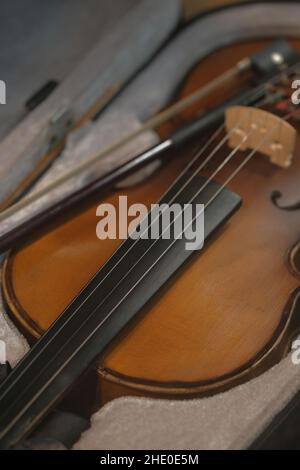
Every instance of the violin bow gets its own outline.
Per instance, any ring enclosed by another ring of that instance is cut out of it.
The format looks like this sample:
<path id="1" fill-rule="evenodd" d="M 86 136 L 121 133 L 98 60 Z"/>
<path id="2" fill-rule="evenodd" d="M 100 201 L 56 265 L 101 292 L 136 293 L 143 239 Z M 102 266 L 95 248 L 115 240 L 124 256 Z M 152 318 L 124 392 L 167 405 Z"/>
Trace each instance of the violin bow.
<path id="1" fill-rule="evenodd" d="M 55 203 L 48 207 L 46 211 L 42 211 L 35 214 L 27 220 L 18 224 L 8 232 L 0 236 L 0 253 L 4 252 L 36 231 L 49 225 L 62 215 L 64 216 L 76 206 L 85 203 L 101 190 L 104 190 L 146 165 L 166 154 L 172 148 L 177 148 L 201 132 L 208 130 L 221 122 L 224 116 L 224 112 L 228 106 L 239 104 L 248 105 L 253 105 L 266 94 L 269 83 L 267 85 L 259 86 L 254 90 L 238 95 L 177 132 L 167 139 L 106 174 L 85 185 L 77 191 L 69 195 L 61 201 Z M 270 76 L 279 70 L 285 70 L 291 63 L 295 63 L 299 58 L 286 41 L 280 40 L 250 57 L 244 58 L 231 68 L 207 84 L 147 121 L 138 129 L 126 135 L 121 139 L 60 177 L 40 190 L 23 198 L 7 209 L 0 213 L 0 222 L 5 220 L 60 186 L 69 180 L 81 174 L 100 160 L 123 146 L 147 130 L 154 129 L 197 102 L 201 99 L 214 91 L 220 86 L 238 76 L 251 70 L 262 76 Z"/>

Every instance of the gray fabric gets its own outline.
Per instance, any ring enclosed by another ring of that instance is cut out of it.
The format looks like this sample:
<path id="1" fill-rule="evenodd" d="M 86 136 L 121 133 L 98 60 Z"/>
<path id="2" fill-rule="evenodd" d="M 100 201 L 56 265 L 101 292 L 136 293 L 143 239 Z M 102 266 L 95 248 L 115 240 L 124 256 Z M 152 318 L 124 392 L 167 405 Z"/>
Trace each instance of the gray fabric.
<path id="1" fill-rule="evenodd" d="M 70 109 L 76 120 L 111 89 L 117 86 L 123 86 L 150 58 L 176 26 L 180 15 L 180 0 L 166 0 L 162 3 L 158 0 L 143 0 L 112 28 L 101 40 L 80 64 L 73 73 L 69 75 L 47 100 L 20 123 L 0 144 L 0 202 L 19 183 L 47 150 L 51 136 L 49 126 L 52 116 L 64 109 Z"/>
<path id="2" fill-rule="evenodd" d="M 25 339 L 17 329 L 12 323 L 8 317 L 4 314 L 5 310 L 2 299 L 2 296 L 0 296 L 0 341 L 4 341 L 5 345 L 6 353 L 8 360 L 13 368 L 18 362 L 26 353 L 29 349 L 28 345 Z M 1 275 L 1 268 L 0 273 Z"/>
<path id="3" fill-rule="evenodd" d="M 292 397 L 300 386 L 300 371 L 299 366 L 294 366 L 289 357 L 257 379 L 224 393 L 208 398 L 183 401 L 154 400 L 139 398 L 120 398 L 108 404 L 101 410 L 93 416 L 91 428 L 84 433 L 74 448 L 79 449 L 207 449 L 215 450 L 220 449 L 240 449 L 247 448 L 253 440 Z"/>
<path id="4" fill-rule="evenodd" d="M 103 0 L 33 0 L 20 1 L 19 0 L 1 1 L 0 17 L 1 21 L 0 38 L 0 79 L 6 81 L 8 94 L 6 106 L 0 106 L 0 138 L 3 138 L 24 115 L 25 110 L 24 105 L 26 100 L 50 79 L 55 79 L 61 82 L 71 72 L 98 41 L 106 35 L 116 20 L 121 18 L 131 7 L 135 7 L 141 0 L 126 0 L 110 2 Z"/>

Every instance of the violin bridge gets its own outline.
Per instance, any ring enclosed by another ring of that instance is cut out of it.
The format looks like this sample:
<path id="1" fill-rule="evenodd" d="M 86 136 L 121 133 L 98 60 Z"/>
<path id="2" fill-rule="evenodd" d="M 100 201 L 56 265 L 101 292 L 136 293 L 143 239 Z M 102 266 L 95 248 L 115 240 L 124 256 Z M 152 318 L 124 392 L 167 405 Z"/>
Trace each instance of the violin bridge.
<path id="1" fill-rule="evenodd" d="M 267 111 L 255 108 L 243 106 L 232 106 L 227 109 L 225 115 L 225 123 L 228 134 L 228 143 L 231 148 L 235 148 L 239 146 L 241 150 L 256 150 L 270 158 L 271 163 L 282 168 L 288 168 L 292 163 L 296 142 L 297 132 L 289 123 L 277 116 Z"/>

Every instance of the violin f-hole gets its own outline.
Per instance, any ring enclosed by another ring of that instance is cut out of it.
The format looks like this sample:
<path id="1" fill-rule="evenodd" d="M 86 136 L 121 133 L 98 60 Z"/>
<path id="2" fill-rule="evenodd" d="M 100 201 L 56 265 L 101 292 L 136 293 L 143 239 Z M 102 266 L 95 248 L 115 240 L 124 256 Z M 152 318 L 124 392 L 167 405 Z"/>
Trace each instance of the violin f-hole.
<path id="1" fill-rule="evenodd" d="M 272 202 L 275 206 L 281 210 L 290 211 L 295 211 L 300 209 L 300 201 L 297 202 L 289 205 L 285 205 L 280 203 L 279 200 L 283 197 L 282 193 L 278 190 L 273 190 L 270 197 Z"/>

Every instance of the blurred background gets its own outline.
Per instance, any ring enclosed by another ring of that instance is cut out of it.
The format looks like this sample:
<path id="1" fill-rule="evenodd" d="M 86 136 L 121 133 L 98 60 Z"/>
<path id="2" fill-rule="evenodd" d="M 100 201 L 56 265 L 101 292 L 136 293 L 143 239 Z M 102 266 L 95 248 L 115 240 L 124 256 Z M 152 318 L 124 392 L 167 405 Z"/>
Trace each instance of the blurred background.
<path id="1" fill-rule="evenodd" d="M 11 0 L 6 2 L 1 2 L 0 18 L 1 22 L 0 37 L 0 79 L 7 83 L 7 105 L 0 107 L 0 140 L 25 116 L 24 102 L 51 78 L 60 82 L 69 74 L 101 37 L 105 36 L 117 21 L 132 8 L 144 0 L 42 0 Z M 183 22 L 204 11 L 237 2 L 233 0 L 182 0 L 183 12 Z"/>

